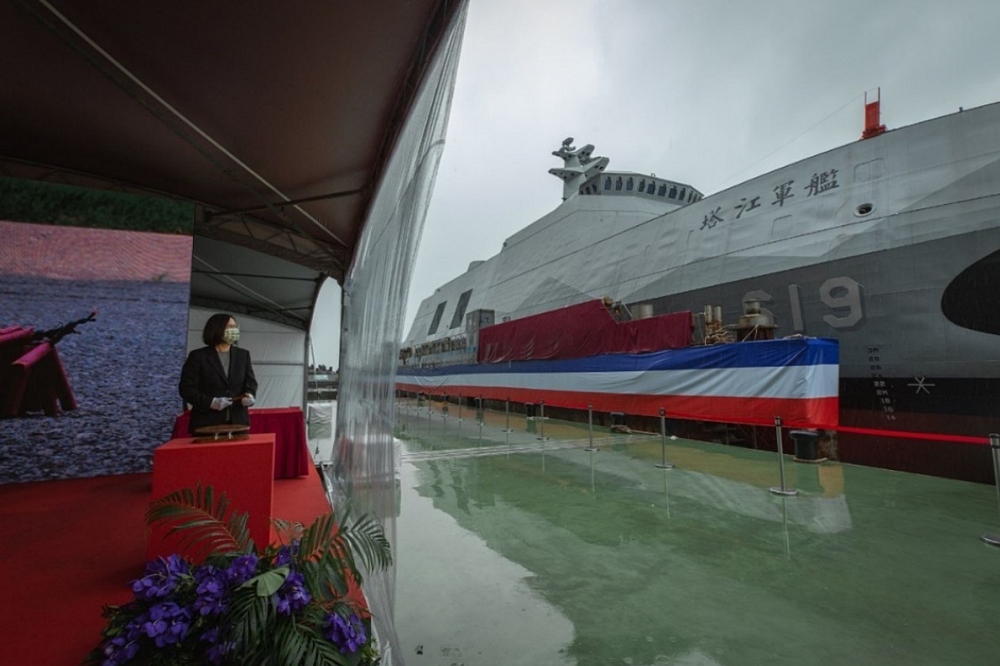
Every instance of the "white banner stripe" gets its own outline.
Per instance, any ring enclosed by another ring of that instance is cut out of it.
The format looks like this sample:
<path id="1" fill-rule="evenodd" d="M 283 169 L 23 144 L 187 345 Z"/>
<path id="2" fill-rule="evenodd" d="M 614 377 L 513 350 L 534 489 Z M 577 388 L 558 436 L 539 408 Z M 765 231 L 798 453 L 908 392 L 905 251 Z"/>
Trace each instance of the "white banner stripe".
<path id="1" fill-rule="evenodd" d="M 837 397 L 839 393 L 839 367 L 835 365 L 801 366 L 607 372 L 536 373 L 474 373 L 436 376 L 398 375 L 398 382 L 418 385 L 436 390 L 454 386 L 525 389 L 643 395 L 672 395 L 696 397 L 792 398 L 803 399 Z"/>

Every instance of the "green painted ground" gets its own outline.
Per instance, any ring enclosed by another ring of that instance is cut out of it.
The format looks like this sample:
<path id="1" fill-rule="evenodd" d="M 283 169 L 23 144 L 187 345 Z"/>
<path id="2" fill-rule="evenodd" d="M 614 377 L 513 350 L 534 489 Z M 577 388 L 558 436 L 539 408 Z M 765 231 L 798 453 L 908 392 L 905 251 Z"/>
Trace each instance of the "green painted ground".
<path id="1" fill-rule="evenodd" d="M 678 467 L 667 472 L 653 466 L 663 455 L 659 436 L 617 437 L 598 431 L 599 452 L 586 452 L 587 425 L 545 423 L 546 442 L 539 441 L 522 418 L 512 420 L 513 433 L 503 433 L 504 415 L 488 413 L 481 440 L 476 420 L 457 421 L 404 406 L 399 411 L 397 432 L 405 441 L 398 526 L 396 625 L 407 665 L 549 664 L 806 665 L 998 664 L 1000 654 L 1000 551 L 980 543 L 981 532 L 1000 532 L 996 492 L 988 486 L 831 463 L 818 466 L 788 463 L 788 482 L 803 493 L 785 500 L 767 491 L 779 482 L 776 454 L 680 440 L 668 443 L 665 456 Z"/>

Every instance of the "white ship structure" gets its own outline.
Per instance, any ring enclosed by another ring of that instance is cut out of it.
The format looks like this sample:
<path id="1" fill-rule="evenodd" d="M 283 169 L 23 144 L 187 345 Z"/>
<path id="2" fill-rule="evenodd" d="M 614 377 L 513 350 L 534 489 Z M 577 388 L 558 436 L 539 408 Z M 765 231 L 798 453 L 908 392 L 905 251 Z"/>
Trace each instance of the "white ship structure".
<path id="1" fill-rule="evenodd" d="M 839 425 L 871 433 L 839 438 L 843 459 L 971 479 L 990 474 L 986 447 L 918 438 L 882 437 L 882 433 L 919 432 L 983 437 L 1000 429 L 1000 104 L 991 104 L 888 131 L 878 124 L 877 102 L 866 106 L 867 125 L 862 139 L 780 168 L 707 197 L 688 184 L 644 173 L 607 171 L 608 158 L 592 156 L 593 146 L 574 148 L 570 138 L 555 153 L 565 164 L 549 171 L 564 181 L 563 203 L 508 238 L 496 256 L 471 263 L 467 272 L 440 287 L 422 303 L 403 345 L 402 357 L 409 368 L 475 361 L 474 312 L 490 312 L 497 322 L 515 320 L 595 299 L 608 299 L 644 316 L 689 310 L 695 313 L 696 337 L 705 335 L 705 306 L 721 306 L 723 320 L 735 322 L 754 301 L 777 327 L 776 337 L 800 335 L 837 339 L 840 347 Z"/>

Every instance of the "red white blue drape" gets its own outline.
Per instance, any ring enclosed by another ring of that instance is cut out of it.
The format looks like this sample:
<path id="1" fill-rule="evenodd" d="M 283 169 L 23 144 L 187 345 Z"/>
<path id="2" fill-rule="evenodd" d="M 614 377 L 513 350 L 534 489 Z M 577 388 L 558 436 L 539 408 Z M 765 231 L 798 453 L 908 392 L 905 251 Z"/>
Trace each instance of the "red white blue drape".
<path id="1" fill-rule="evenodd" d="M 638 354 L 617 354 L 565 360 L 512 362 L 492 364 L 460 365 L 432 369 L 399 367 L 397 374 L 397 388 L 436 395 L 463 396 L 526 403 L 544 403 L 548 406 L 587 409 L 589 403 L 597 411 L 656 416 L 662 407 L 671 418 L 768 425 L 779 415 L 786 426 L 829 428 L 838 424 L 839 348 L 834 339 L 796 338 L 720 345 Z"/>

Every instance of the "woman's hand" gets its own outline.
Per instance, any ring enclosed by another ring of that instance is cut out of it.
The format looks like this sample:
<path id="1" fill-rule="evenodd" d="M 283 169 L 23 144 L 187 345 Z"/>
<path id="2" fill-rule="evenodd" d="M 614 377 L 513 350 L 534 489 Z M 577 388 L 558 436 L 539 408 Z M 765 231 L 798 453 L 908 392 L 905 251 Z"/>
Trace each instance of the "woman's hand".
<path id="1" fill-rule="evenodd" d="M 231 406 L 233 402 L 231 398 L 225 397 L 218 397 L 214 398 L 211 404 L 211 409 L 218 411 L 220 411 Z"/>

